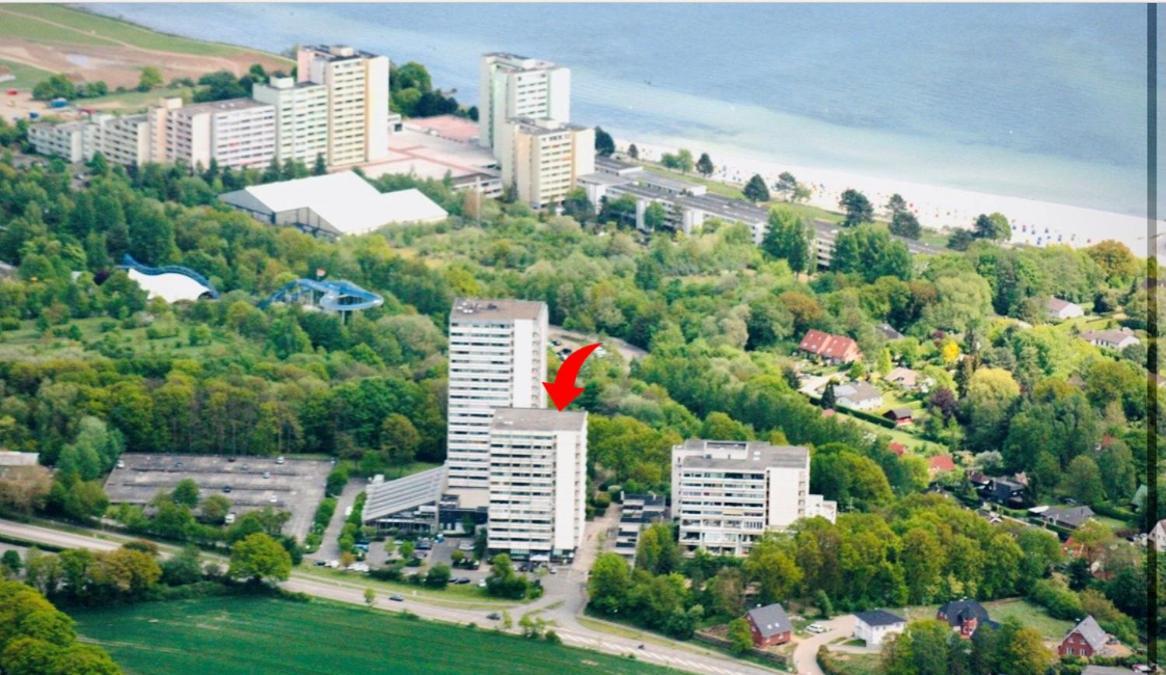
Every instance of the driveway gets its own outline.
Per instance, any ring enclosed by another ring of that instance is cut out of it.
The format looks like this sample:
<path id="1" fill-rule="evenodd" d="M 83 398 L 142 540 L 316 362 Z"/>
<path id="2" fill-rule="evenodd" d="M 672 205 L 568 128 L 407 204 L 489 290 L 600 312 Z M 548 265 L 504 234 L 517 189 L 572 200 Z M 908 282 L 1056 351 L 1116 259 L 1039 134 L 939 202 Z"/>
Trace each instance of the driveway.
<path id="1" fill-rule="evenodd" d="M 353 478 L 347 483 L 337 501 L 337 506 L 330 523 L 324 532 L 322 541 L 319 550 L 305 557 L 314 560 L 322 560 L 326 561 L 339 559 L 340 553 L 338 540 L 346 519 L 345 511 L 354 504 L 356 497 L 366 486 L 366 480 L 362 478 Z"/>
<path id="2" fill-rule="evenodd" d="M 826 628 L 826 632 L 799 639 L 795 647 L 793 657 L 797 675 L 824 675 L 816 660 L 816 656 L 820 647 L 840 638 L 848 639 L 852 636 L 856 621 L 856 617 L 852 614 L 848 614 L 825 621 L 816 622 Z"/>

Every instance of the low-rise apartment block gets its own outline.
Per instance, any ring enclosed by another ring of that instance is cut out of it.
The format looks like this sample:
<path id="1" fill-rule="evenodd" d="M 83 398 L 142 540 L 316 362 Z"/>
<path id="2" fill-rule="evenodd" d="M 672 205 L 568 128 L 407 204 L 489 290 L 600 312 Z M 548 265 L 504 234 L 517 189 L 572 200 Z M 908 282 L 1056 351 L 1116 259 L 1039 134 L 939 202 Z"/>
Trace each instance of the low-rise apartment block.
<path id="1" fill-rule="evenodd" d="M 29 126 L 28 137 L 36 152 L 43 155 L 59 157 L 71 163 L 83 161 L 92 157 L 94 128 L 89 122 L 76 122 L 60 123 L 44 122 Z"/>
<path id="2" fill-rule="evenodd" d="M 489 472 L 488 547 L 491 551 L 505 552 L 516 558 L 538 561 L 571 559 L 583 540 L 585 511 L 587 450 L 587 414 L 583 412 L 564 412 L 542 408 L 500 408 L 494 411 L 490 432 Z"/>
<path id="3" fill-rule="evenodd" d="M 714 554 L 747 555 L 753 543 L 767 530 L 787 528 L 800 518 L 820 516 L 833 521 L 836 513 L 836 503 L 809 493 L 810 461 L 808 449 L 798 446 L 778 446 L 756 441 L 726 441 L 691 439 L 672 449 L 672 515 L 679 523 L 679 542 L 688 553 L 704 549 Z"/>

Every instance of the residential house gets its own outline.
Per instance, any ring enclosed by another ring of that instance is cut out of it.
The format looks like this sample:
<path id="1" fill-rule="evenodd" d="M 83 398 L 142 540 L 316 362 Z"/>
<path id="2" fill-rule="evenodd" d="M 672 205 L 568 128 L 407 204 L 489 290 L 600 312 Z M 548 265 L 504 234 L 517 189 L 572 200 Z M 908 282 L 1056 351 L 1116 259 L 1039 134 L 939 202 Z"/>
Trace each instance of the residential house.
<path id="1" fill-rule="evenodd" d="M 911 369 L 903 367 L 895 367 L 884 376 L 884 381 L 908 389 L 914 389 L 918 383 L 918 373 Z"/>
<path id="2" fill-rule="evenodd" d="M 931 457 L 928 462 L 929 469 L 929 473 L 933 478 L 941 474 L 954 471 L 956 468 L 953 457 L 949 454 L 944 454 Z"/>
<path id="3" fill-rule="evenodd" d="M 1162 552 L 1166 551 L 1166 519 L 1158 521 L 1148 536 L 1148 541 L 1152 542 L 1158 552 Z"/>
<path id="4" fill-rule="evenodd" d="M 897 407 L 890 410 L 883 414 L 883 417 L 895 423 L 896 426 L 905 426 L 913 424 L 913 409 L 905 407 Z"/>
<path id="5" fill-rule="evenodd" d="M 864 382 L 853 381 L 834 386 L 834 392 L 837 405 L 851 409 L 867 411 L 880 407 L 883 403 L 882 392 L 876 387 Z"/>
<path id="6" fill-rule="evenodd" d="M 937 613 L 936 620 L 945 621 L 964 638 L 969 638 L 983 625 L 994 625 L 985 608 L 976 601 L 965 598 L 961 600 L 951 601 L 939 607 Z"/>
<path id="7" fill-rule="evenodd" d="M 862 359 L 862 354 L 856 342 L 848 337 L 826 333 L 811 328 L 804 336 L 799 345 L 799 350 L 829 362 L 839 364 L 848 364 Z"/>
<path id="8" fill-rule="evenodd" d="M 792 635 L 792 625 L 785 610 L 781 604 L 775 603 L 763 607 L 759 607 L 749 610 L 746 614 L 746 618 L 750 625 L 754 646 L 758 648 L 764 648 L 789 642 Z"/>
<path id="9" fill-rule="evenodd" d="M 1095 515 L 1090 506 L 1055 506 L 1047 509 L 1041 515 L 1042 520 L 1045 524 L 1070 529 L 1075 529 L 1081 526 Z"/>
<path id="10" fill-rule="evenodd" d="M 1016 480 L 1002 477 L 986 477 L 987 481 L 980 489 L 980 494 L 984 499 L 1013 508 L 1022 507 L 1025 501 L 1026 485 Z"/>
<path id="11" fill-rule="evenodd" d="M 904 456 L 907 451 L 907 447 L 903 444 L 898 442 L 892 442 L 888 444 L 888 449 L 897 456 L 900 457 Z"/>
<path id="12" fill-rule="evenodd" d="M 1046 316 L 1051 321 L 1061 321 L 1073 318 L 1084 316 L 1084 310 L 1080 305 L 1060 298 L 1050 297 L 1046 304 Z"/>
<path id="13" fill-rule="evenodd" d="M 903 339 L 905 336 L 889 324 L 884 322 L 877 325 L 875 329 L 885 340 L 896 340 Z"/>
<path id="14" fill-rule="evenodd" d="M 1093 345 L 1118 351 L 1132 345 L 1141 344 L 1139 340 L 1131 329 L 1123 327 L 1118 329 L 1083 331 L 1079 336 Z"/>
<path id="15" fill-rule="evenodd" d="M 905 630 L 906 622 L 904 618 L 883 610 L 876 610 L 856 613 L 856 621 L 852 637 L 865 641 L 867 647 L 879 647 L 887 636 L 892 634 L 901 633 Z"/>
<path id="16" fill-rule="evenodd" d="M 1062 657 L 1069 656 L 1076 656 L 1088 658 L 1105 653 L 1110 636 L 1100 626 L 1091 614 L 1076 625 L 1063 639 L 1057 647 L 1058 655 Z"/>

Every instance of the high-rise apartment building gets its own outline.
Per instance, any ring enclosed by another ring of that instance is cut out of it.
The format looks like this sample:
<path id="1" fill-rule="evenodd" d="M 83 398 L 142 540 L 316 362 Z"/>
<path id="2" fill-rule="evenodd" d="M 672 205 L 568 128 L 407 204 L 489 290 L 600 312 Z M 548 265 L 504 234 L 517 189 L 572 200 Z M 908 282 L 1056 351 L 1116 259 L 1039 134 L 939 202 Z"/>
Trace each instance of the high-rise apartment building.
<path id="1" fill-rule="evenodd" d="M 239 98 L 183 106 L 180 99 L 168 99 L 149 111 L 151 158 L 157 162 L 171 162 L 208 167 L 212 158 L 222 167 L 242 168 L 247 167 L 267 167 L 275 155 L 275 110 L 273 106 L 248 99 Z"/>
<path id="2" fill-rule="evenodd" d="M 312 82 L 296 82 L 292 77 L 272 77 L 267 84 L 254 84 L 252 96 L 256 101 L 272 105 L 275 110 L 276 131 L 275 136 L 275 154 L 278 161 L 297 160 L 311 167 L 321 154 L 327 163 L 328 155 L 328 91 L 325 85 Z"/>
<path id="3" fill-rule="evenodd" d="M 570 70 L 547 61 L 503 53 L 483 54 L 480 69 L 479 142 L 483 147 L 495 148 L 501 129 L 513 118 L 549 119 L 564 123 L 570 120 Z"/>
<path id="4" fill-rule="evenodd" d="M 513 186 L 519 199 L 537 209 L 558 205 L 576 185 L 579 177 L 594 173 L 595 169 L 594 129 L 550 120 L 523 117 L 512 119 L 500 128 L 495 151 L 500 160 L 503 184 L 508 187 Z"/>
<path id="5" fill-rule="evenodd" d="M 587 412 L 563 412 L 542 408 L 498 408 L 494 413 L 490 431 L 489 472 L 488 549 L 535 561 L 572 558 L 583 537 L 585 512 L 587 450 Z"/>
<path id="6" fill-rule="evenodd" d="M 489 485 L 490 427 L 495 408 L 543 408 L 547 397 L 542 384 L 547 374 L 548 309 L 545 303 L 510 300 L 456 299 L 453 304 L 449 322 L 449 353 L 447 458 L 450 490 L 464 493 L 469 504 L 477 491 L 478 503 L 485 504 L 485 492 Z"/>
<path id="7" fill-rule="evenodd" d="M 672 515 L 679 523 L 679 543 L 687 552 L 703 548 L 713 554 L 747 555 L 752 545 L 766 530 L 786 528 L 800 518 L 822 516 L 833 522 L 837 504 L 809 493 L 810 461 L 808 449 L 797 446 L 774 446 L 763 442 L 690 439 L 672 449 Z"/>
<path id="8" fill-rule="evenodd" d="M 360 51 L 344 46 L 314 46 L 300 48 L 297 61 L 297 76 L 300 83 L 309 82 L 324 85 L 327 97 L 327 160 L 329 165 L 338 166 L 383 160 L 388 156 L 390 63 L 388 58 Z"/>

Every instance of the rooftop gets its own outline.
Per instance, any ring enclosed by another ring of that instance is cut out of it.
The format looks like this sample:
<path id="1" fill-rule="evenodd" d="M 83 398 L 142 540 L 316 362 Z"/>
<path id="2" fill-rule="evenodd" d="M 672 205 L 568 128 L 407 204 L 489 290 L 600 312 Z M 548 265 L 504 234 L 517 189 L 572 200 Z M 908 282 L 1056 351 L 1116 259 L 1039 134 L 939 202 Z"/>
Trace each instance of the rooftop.
<path id="1" fill-rule="evenodd" d="M 870 626 L 888 626 L 903 623 L 905 623 L 905 619 L 892 613 L 882 610 L 872 610 L 874 611 L 859 612 L 855 614 L 858 620 Z"/>
<path id="2" fill-rule="evenodd" d="M 682 460 L 682 465 L 687 468 L 716 468 L 721 469 L 744 468 L 762 469 L 767 468 L 800 468 L 805 467 L 809 451 L 803 446 L 775 446 L 761 441 L 723 441 L 699 439 L 687 439 L 681 447 L 685 455 Z"/>
<path id="3" fill-rule="evenodd" d="M 186 115 L 193 115 L 206 112 L 224 112 L 254 108 L 264 107 L 271 108 L 270 104 L 262 103 L 250 98 L 238 98 L 234 99 L 230 99 L 185 105 L 174 112 Z"/>
<path id="4" fill-rule="evenodd" d="M 446 484 L 446 469 L 444 465 L 392 481 L 369 484 L 365 490 L 367 495 L 362 514 L 362 521 L 366 522 L 423 505 L 439 501 Z"/>
<path id="5" fill-rule="evenodd" d="M 1109 637 L 1105 630 L 1101 627 L 1093 616 L 1089 615 L 1070 630 L 1066 637 L 1075 633 L 1080 634 L 1094 650 L 1101 650 L 1107 644 Z"/>
<path id="6" fill-rule="evenodd" d="M 487 299 L 455 298 L 450 315 L 450 323 L 465 322 L 479 322 L 488 321 L 503 322 L 517 320 L 538 320 L 541 314 L 546 313 L 546 304 L 540 301 L 529 301 L 509 299 Z"/>
<path id="7" fill-rule="evenodd" d="M 359 58 L 374 58 L 379 56 L 371 53 L 355 49 L 346 45 L 310 45 L 301 47 L 301 51 L 311 51 L 315 56 L 331 61 L 335 61 Z"/>
<path id="8" fill-rule="evenodd" d="M 479 137 L 479 123 L 466 118 L 450 114 L 431 117 L 410 119 L 405 126 L 421 132 L 462 143 L 468 143 L 475 140 Z"/>
<path id="9" fill-rule="evenodd" d="M 571 130 L 583 130 L 589 128 L 584 126 L 550 119 L 523 117 L 511 117 L 508 121 L 519 129 L 528 134 L 535 135 L 546 135 L 560 133 Z"/>
<path id="10" fill-rule="evenodd" d="M 792 631 L 792 625 L 784 608 L 781 604 L 776 603 L 752 609 L 747 612 L 748 618 L 761 634 L 764 639 L 785 632 Z"/>
<path id="11" fill-rule="evenodd" d="M 497 408 L 494 412 L 492 427 L 496 429 L 516 429 L 534 431 L 579 431 L 585 429 L 587 416 L 586 412 L 564 411 L 542 408 Z"/>

